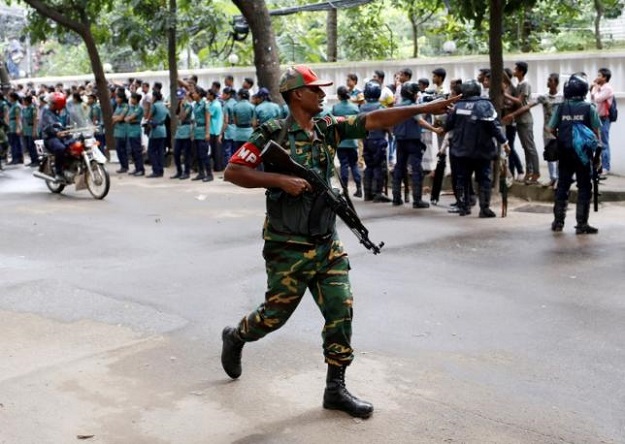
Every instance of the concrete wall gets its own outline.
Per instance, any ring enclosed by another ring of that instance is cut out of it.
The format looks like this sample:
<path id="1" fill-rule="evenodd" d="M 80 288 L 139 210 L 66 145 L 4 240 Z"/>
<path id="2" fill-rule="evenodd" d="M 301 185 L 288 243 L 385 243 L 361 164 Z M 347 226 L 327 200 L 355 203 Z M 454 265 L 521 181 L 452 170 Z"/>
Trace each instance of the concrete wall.
<path id="1" fill-rule="evenodd" d="M 625 51 L 614 52 L 599 51 L 595 52 L 507 55 L 504 57 L 505 65 L 512 68 L 515 61 L 523 60 L 529 63 L 528 80 L 532 86 L 534 93 L 546 93 L 546 79 L 551 72 L 561 73 L 561 86 L 570 74 L 580 71 L 586 72 L 591 80 L 595 78 L 598 68 L 607 67 L 613 72 L 611 81 L 620 105 L 620 120 L 612 125 L 611 138 L 612 172 L 625 176 Z M 413 70 L 413 80 L 423 77 L 431 78 L 431 71 L 437 67 L 443 67 L 448 71 L 447 80 L 454 78 L 468 79 L 476 76 L 478 69 L 489 65 L 488 56 L 465 56 L 430 59 L 419 59 L 365 62 L 339 62 L 331 64 L 312 65 L 319 76 L 333 81 L 336 86 L 344 84 L 347 72 L 357 73 L 360 87 L 372 76 L 373 70 L 382 69 L 387 75 L 387 82 L 392 81 L 393 73 L 406 66 Z M 181 71 L 179 76 L 184 77 L 192 72 L 198 76 L 201 85 L 208 86 L 214 80 L 223 81 L 224 74 L 231 73 L 235 78 L 235 85 L 241 85 L 243 77 L 255 77 L 255 69 L 251 67 L 227 67 L 189 71 Z M 126 82 L 129 77 L 137 77 L 151 83 L 157 81 L 162 82 L 167 92 L 169 83 L 167 70 L 156 72 L 124 73 L 108 74 L 107 78 L 111 81 Z M 38 84 L 42 83 L 51 84 L 61 81 L 68 85 L 93 79 L 91 75 L 69 77 L 24 79 L 19 81 L 25 83 L 30 80 Z M 535 124 L 535 137 L 540 153 L 542 153 L 542 129 L 543 119 L 541 107 L 534 107 L 532 111 Z M 330 87 L 328 92 L 330 104 L 333 100 L 335 88 Z"/>

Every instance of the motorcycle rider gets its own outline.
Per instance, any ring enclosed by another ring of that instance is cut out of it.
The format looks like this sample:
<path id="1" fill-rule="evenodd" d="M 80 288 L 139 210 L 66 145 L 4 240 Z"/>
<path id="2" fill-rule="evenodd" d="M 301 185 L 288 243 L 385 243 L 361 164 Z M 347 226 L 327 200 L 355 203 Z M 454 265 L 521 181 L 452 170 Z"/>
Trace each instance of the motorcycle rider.
<path id="1" fill-rule="evenodd" d="M 55 158 L 55 179 L 59 181 L 63 181 L 63 164 L 67 147 L 62 139 L 68 136 L 69 132 L 63 130 L 62 122 L 60 114 L 66 106 L 66 98 L 64 94 L 59 92 L 54 92 L 49 95 L 48 100 L 48 106 L 44 108 L 41 117 L 41 123 L 42 135 L 46 149 L 53 153 Z"/>

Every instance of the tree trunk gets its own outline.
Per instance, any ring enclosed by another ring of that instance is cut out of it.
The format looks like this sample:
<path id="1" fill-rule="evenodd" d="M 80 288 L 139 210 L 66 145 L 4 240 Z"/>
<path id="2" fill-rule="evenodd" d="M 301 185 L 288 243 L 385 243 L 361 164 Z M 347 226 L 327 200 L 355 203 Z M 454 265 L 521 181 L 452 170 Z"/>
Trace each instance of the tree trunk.
<path id="1" fill-rule="evenodd" d="M 112 120 L 113 112 L 108 85 L 105 75 L 103 65 L 94 39 L 91 32 L 87 31 L 82 37 L 87 49 L 91 64 L 92 69 L 95 79 L 98 98 L 101 107 L 106 141 L 107 151 L 115 149 L 115 140 L 113 134 L 113 127 Z M 84 28 L 90 30 L 89 25 Z"/>
<path id="2" fill-rule="evenodd" d="M 265 87 L 269 89 L 271 93 L 272 100 L 282 105 L 283 101 L 278 89 L 280 75 L 280 68 L 277 44 L 269 13 L 265 0 L 258 0 L 254 1 L 244 0 L 232 0 L 241 12 L 249 25 L 253 40 L 254 54 L 254 61 L 259 87 Z"/>
<path id="3" fill-rule="evenodd" d="M 412 32 L 413 46 L 413 53 L 412 57 L 414 58 L 418 58 L 419 49 L 418 40 L 418 26 L 416 17 L 413 15 L 411 15 L 410 18 Z"/>
<path id="4" fill-rule="evenodd" d="M 489 93 L 498 115 L 501 116 L 501 111 L 503 104 L 503 71 L 504 67 L 502 38 L 503 26 L 503 0 L 491 0 L 490 5 L 490 20 L 489 41 L 491 76 L 491 80 Z M 499 183 L 499 169 L 495 160 L 494 175 L 493 183 Z M 492 189 L 497 190 L 496 186 Z"/>
<path id="5" fill-rule="evenodd" d="M 338 21 L 337 12 L 337 8 L 333 8 L 327 11 L 327 17 L 326 29 L 327 33 L 327 62 L 337 62 L 337 19 Z"/>
<path id="6" fill-rule="evenodd" d="M 604 6 L 602 0 L 595 0 L 595 7 L 596 13 L 594 23 L 594 29 L 596 45 L 596 49 L 603 49 L 603 47 L 600 30 L 600 25 L 602 17 L 604 13 Z"/>
<path id="7" fill-rule="evenodd" d="M 176 109 L 177 111 L 178 100 L 176 95 L 178 84 L 177 54 L 176 49 L 176 20 L 177 4 L 176 0 L 169 0 L 169 22 L 167 28 L 168 50 L 168 60 L 170 87 L 170 120 L 171 138 L 170 143 L 172 148 L 174 145 L 174 138 L 178 123 Z"/>

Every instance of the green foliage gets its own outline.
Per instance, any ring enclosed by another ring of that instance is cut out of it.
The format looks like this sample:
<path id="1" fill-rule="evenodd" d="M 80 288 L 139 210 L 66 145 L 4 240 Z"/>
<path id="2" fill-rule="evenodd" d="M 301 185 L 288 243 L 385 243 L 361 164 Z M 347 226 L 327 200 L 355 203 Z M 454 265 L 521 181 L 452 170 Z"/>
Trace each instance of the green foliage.
<path id="1" fill-rule="evenodd" d="M 397 51 L 397 37 L 393 32 L 391 26 L 384 21 L 387 8 L 383 2 L 374 2 L 358 7 L 345 10 L 339 19 L 338 33 L 339 37 L 340 58 L 351 60 L 381 59 L 392 58 L 393 53 Z"/>
<path id="2" fill-rule="evenodd" d="M 84 45 L 61 45 L 56 41 L 52 40 L 41 45 L 44 52 L 52 51 L 55 57 L 49 57 L 45 58 L 37 74 L 42 77 L 51 76 L 60 76 L 71 75 L 88 74 L 92 73 L 92 69 L 86 49 Z"/>

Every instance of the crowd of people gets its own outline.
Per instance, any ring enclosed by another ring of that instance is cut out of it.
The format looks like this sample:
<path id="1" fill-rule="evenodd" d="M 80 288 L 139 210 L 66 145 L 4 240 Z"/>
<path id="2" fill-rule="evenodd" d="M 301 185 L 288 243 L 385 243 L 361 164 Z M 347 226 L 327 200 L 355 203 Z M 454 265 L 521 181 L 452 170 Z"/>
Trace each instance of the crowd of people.
<path id="1" fill-rule="evenodd" d="M 160 82 L 150 83 L 130 78 L 125 85 L 111 85 L 114 136 L 119 164 L 118 174 L 145 175 L 144 156 L 146 152 L 152 171 L 148 178 L 164 177 L 166 153 L 172 153 L 175 172 L 170 179 L 212 181 L 214 172 L 223 171 L 230 158 L 250 137 L 255 128 L 272 119 L 285 119 L 289 113 L 288 106 L 275 104 L 267 87 L 254 89 L 254 79 L 247 77 L 239 88 L 235 87 L 233 75 L 225 75 L 222 83 L 215 79 L 208 88 L 201 87 L 196 76 L 179 80 L 177 92 L 178 108 L 170 110 Z M 480 148 L 474 153 L 458 152 L 458 146 L 467 146 L 468 140 L 459 140 L 459 133 L 453 128 L 462 118 L 447 123 L 454 112 L 439 115 L 419 115 L 392 128 L 370 131 L 363 140 L 342 140 L 337 155 L 340 165 L 339 177 L 345 185 L 352 179 L 355 187 L 354 196 L 372 202 L 389 202 L 397 206 L 411 202 L 414 209 L 427 209 L 430 204 L 423 199 L 423 178 L 432 172 L 433 160 L 449 151 L 453 185 L 457 200 L 450 211 L 463 215 L 470 214 L 470 206 L 480 201 L 482 217 L 494 217 L 488 208 L 491 168 L 476 168 L 465 156 L 496 157 L 498 150 L 489 143 L 479 142 Z M 62 125 L 77 127 L 94 126 L 103 151 L 106 149 L 101 108 L 92 83 L 65 88 L 62 84 L 51 86 L 18 85 L 0 98 L 0 168 L 4 160 L 14 165 L 24 163 L 24 152 L 31 158 L 28 166 L 37 167 L 38 159 L 33 140 L 41 135 L 41 116 L 53 93 L 66 94 L 66 106 L 57 112 Z M 493 120 L 501 123 L 504 136 L 499 138 L 499 127 L 492 134 L 508 149 L 510 174 L 520 183 L 556 187 L 558 180 L 557 162 L 548 162 L 549 179 L 540 183 L 540 159 L 533 133 L 532 106 L 542 105 L 544 118 L 543 141 L 545 145 L 555 137 L 547 128 L 555 107 L 563 101 L 558 73 L 551 73 L 546 81 L 547 93 L 535 95 L 527 79 L 528 63 L 519 61 L 503 73 L 504 104 L 501 115 Z M 351 116 L 379 109 L 425 103 L 437 98 L 463 93 L 465 99 L 476 97 L 488 99 L 490 84 L 490 68 L 480 69 L 475 80 L 453 78 L 446 84 L 448 76 L 445 68 L 440 67 L 414 82 L 411 68 L 404 68 L 393 74 L 393 81 L 387 83 L 384 71 L 376 69 L 360 89 L 358 74 L 350 73 L 336 91 L 336 103 L 332 106 L 325 105 L 320 115 Z M 615 95 L 610 85 L 611 71 L 602 67 L 589 87 L 591 101 L 595 104 L 600 118 L 603 176 L 610 174 L 609 136 L 611 120 L 607 117 Z M 478 193 L 473 191 L 473 181 L 465 182 L 465 167 L 480 174 Z M 179 123 L 172 139 L 170 132 L 170 115 L 175 113 Z M 524 156 L 519 156 L 515 144 L 517 138 Z M 490 112 L 489 105 L 485 104 L 481 111 Z"/>

